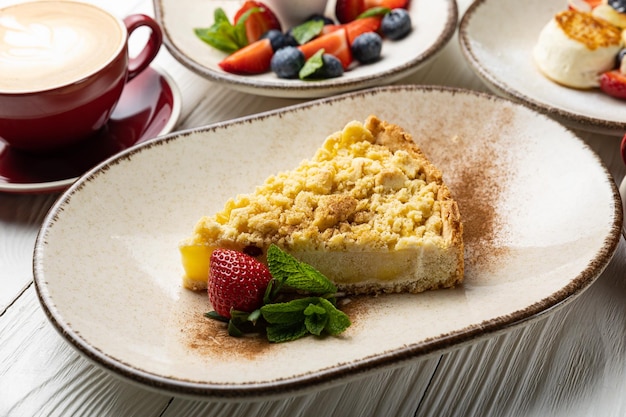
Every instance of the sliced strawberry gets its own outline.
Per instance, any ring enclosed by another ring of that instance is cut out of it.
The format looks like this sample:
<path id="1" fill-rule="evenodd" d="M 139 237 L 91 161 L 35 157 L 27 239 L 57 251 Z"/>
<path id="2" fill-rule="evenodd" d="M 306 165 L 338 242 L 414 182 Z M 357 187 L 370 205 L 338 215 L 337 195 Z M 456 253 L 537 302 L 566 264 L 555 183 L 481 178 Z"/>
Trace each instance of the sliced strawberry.
<path id="1" fill-rule="evenodd" d="M 373 17 L 368 17 L 355 20 L 346 24 L 345 23 L 345 28 L 350 46 L 358 36 L 364 33 L 369 32 L 377 32 L 381 26 L 382 16 L 375 16 Z"/>
<path id="2" fill-rule="evenodd" d="M 337 0 L 335 7 L 335 13 L 337 20 L 341 23 L 345 23 L 350 22 L 357 18 L 365 9 L 364 0 Z"/>
<path id="3" fill-rule="evenodd" d="M 240 49 L 227 57 L 218 64 L 224 71 L 237 74 L 258 74 L 269 71 L 273 51 L 270 39 L 263 38 Z"/>
<path id="4" fill-rule="evenodd" d="M 320 35 L 324 35 L 338 30 L 342 28 L 344 28 L 344 24 L 327 24 L 329 25 L 324 25 L 320 33 Z"/>
<path id="5" fill-rule="evenodd" d="M 320 36 L 298 47 L 303 53 L 306 59 L 308 59 L 318 51 L 324 49 L 325 53 L 333 55 L 340 60 L 344 69 L 347 69 L 352 61 L 352 55 L 350 46 L 347 35 L 347 30 L 343 27 L 338 30 Z"/>
<path id="6" fill-rule="evenodd" d="M 611 96 L 617 98 L 626 99 L 626 74 L 621 73 L 619 70 L 614 70 L 603 73 L 600 78 L 600 87 L 602 91 Z"/>
<path id="7" fill-rule="evenodd" d="M 239 21 L 244 13 L 253 8 L 259 8 L 261 11 L 250 14 L 245 22 L 246 30 L 246 35 L 249 43 L 252 43 L 256 41 L 266 32 L 271 29 L 282 30 L 281 25 L 277 17 L 271 9 L 262 2 L 249 0 L 245 2 L 235 15 L 234 20 L 235 25 Z"/>
<path id="8" fill-rule="evenodd" d="M 367 32 L 377 32 L 380 28 L 382 20 L 382 16 L 375 16 L 373 17 L 368 17 L 354 20 L 348 23 L 343 24 L 327 25 L 324 26 L 321 33 L 323 35 L 345 28 L 347 33 L 348 41 L 351 46 L 355 39 L 360 35 Z"/>
<path id="9" fill-rule="evenodd" d="M 410 0 L 364 0 L 364 11 L 374 7 L 383 7 L 391 9 L 400 8 L 408 9 Z"/>

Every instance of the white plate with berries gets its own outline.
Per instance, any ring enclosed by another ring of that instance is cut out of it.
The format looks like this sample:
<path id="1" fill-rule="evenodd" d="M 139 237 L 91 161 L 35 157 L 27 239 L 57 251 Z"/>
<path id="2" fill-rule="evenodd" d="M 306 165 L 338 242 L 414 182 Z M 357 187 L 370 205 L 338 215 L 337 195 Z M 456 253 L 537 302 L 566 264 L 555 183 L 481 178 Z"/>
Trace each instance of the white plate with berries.
<path id="1" fill-rule="evenodd" d="M 602 70 L 594 73 L 593 87 L 574 88 L 552 81 L 540 70 L 534 55 L 542 31 L 557 13 L 574 10 L 582 12 L 592 13 L 594 17 L 626 26 L 626 14 L 618 12 L 620 0 L 560 0 L 529 0 L 521 5 L 517 0 L 478 0 L 471 5 L 461 19 L 459 36 L 462 52 L 476 74 L 497 94 L 512 98 L 573 128 L 612 135 L 621 135 L 626 129 L 626 78 L 619 75 L 618 47 L 612 51 Z M 581 59 L 586 60 L 590 56 L 575 55 L 571 62 L 554 62 L 553 66 L 576 68 Z M 550 54 L 564 61 L 573 56 L 556 53 Z M 609 73 L 605 76 L 607 87 L 600 86 L 603 72 Z M 615 24 L 618 36 L 622 29 Z M 615 97 L 611 94 L 624 96 L 622 98 Z"/>
<path id="2" fill-rule="evenodd" d="M 323 97 L 343 92 L 391 83 L 412 73 L 444 47 L 455 33 L 458 17 L 456 0 L 429 1 L 425 0 L 333 0 L 322 2 L 321 11 L 300 22 L 286 16 L 286 11 L 278 0 L 259 1 L 197 0 L 154 0 L 156 18 L 164 29 L 166 47 L 178 61 L 200 75 L 238 90 L 259 95 L 292 98 Z M 291 3 L 290 9 L 301 7 L 297 1 Z"/>
<path id="3" fill-rule="evenodd" d="M 616 184 L 594 152 L 570 130 L 551 119 L 510 100 L 469 90 L 409 85 L 379 87 L 323 99 L 233 121 L 168 135 L 125 151 L 89 171 L 61 195 L 44 220 L 35 245 L 33 267 L 36 290 L 46 315 L 64 338 L 81 353 L 108 370 L 149 387 L 181 394 L 248 400 L 315 391 L 413 362 L 538 318 L 574 299 L 592 284 L 613 256 L 620 238 L 621 204 Z M 182 286 L 183 269 L 178 246 L 201 216 L 219 212 L 229 197 L 253 191 L 266 177 L 292 168 L 313 155 L 328 135 L 341 129 L 352 120 L 364 120 L 372 113 L 409 131 L 432 162 L 440 169 L 461 210 L 464 225 L 465 281 L 461 287 L 415 294 L 395 294 L 342 298 L 339 308 L 352 322 L 339 336 L 308 336 L 284 343 L 271 343 L 261 334 L 229 337 L 226 324 L 204 316 L 213 309 L 206 291 L 191 291 Z"/>

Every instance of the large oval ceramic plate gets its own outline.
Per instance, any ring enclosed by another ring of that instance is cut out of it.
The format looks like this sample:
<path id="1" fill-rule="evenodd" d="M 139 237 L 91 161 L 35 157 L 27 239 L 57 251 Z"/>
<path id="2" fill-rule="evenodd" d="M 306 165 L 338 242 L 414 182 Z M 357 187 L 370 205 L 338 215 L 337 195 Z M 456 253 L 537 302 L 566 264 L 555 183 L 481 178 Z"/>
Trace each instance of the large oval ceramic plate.
<path id="1" fill-rule="evenodd" d="M 567 0 L 530 0 L 523 3 L 513 0 L 478 0 L 471 5 L 460 20 L 459 38 L 463 54 L 475 72 L 494 92 L 517 100 L 574 128 L 606 134 L 621 135 L 626 131 L 626 102 L 608 96 L 597 89 L 585 91 L 567 88 L 550 81 L 540 73 L 533 60 L 532 51 L 541 30 L 556 13 L 567 8 Z"/>
<path id="2" fill-rule="evenodd" d="M 209 27 L 213 22 L 213 11 L 221 6 L 231 19 L 243 2 L 228 0 L 154 0 L 155 13 L 164 30 L 166 46 L 173 56 L 183 64 L 200 75 L 239 90 L 254 94 L 278 97 L 299 98 L 322 97 L 343 92 L 390 83 L 412 73 L 444 47 L 454 34 L 458 18 L 457 3 L 453 0 L 411 0 L 410 12 L 414 29 L 407 38 L 395 42 L 389 41 L 384 42 L 381 60 L 373 64 L 358 66 L 346 72 L 341 77 L 319 81 L 284 80 L 277 77 L 271 72 L 260 75 L 238 75 L 225 72 L 217 64 L 226 56 L 195 37 L 193 29 L 197 27 Z M 327 7 L 327 16 L 334 16 L 334 0 L 329 0 Z"/>
<path id="3" fill-rule="evenodd" d="M 432 87 L 400 86 L 366 90 L 160 138 L 122 153 L 83 176 L 62 195 L 44 220 L 34 251 L 34 277 L 40 301 L 51 322 L 72 345 L 105 368 L 151 387 L 206 397 L 265 397 L 312 389 L 392 367 L 525 322 L 572 299 L 590 285 L 607 265 L 618 244 L 622 217 L 618 189 L 596 154 L 583 142 L 555 121 L 508 100 L 475 92 Z M 354 298 L 344 309 L 354 323 L 341 337 L 321 339 L 310 337 L 275 346 L 256 337 L 240 339 L 227 337 L 223 325 L 202 317 L 210 308 L 206 295 L 182 289 L 178 242 L 190 234 L 197 219 L 220 209 L 229 197 L 252 190 L 267 176 L 296 166 L 303 159 L 311 156 L 327 136 L 353 119 L 362 120 L 372 113 L 406 128 L 440 169 L 459 203 L 465 226 L 466 279 L 463 287 L 420 294 Z"/>

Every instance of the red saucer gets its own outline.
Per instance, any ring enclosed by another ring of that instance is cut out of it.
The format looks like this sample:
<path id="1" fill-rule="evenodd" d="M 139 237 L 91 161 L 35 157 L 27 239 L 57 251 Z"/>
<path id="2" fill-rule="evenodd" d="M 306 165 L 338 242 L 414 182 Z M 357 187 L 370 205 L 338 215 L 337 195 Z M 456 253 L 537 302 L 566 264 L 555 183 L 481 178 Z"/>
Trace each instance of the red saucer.
<path id="1" fill-rule="evenodd" d="M 49 192 L 60 191 L 68 187 L 80 176 L 95 165 L 113 155 L 129 147 L 171 131 L 177 121 L 180 111 L 180 95 L 174 83 L 166 74 L 155 68 L 148 68 L 130 82 L 125 88 L 110 121 L 101 132 L 75 146 L 54 153 L 36 154 L 12 149 L 7 145 L 0 141 L 0 191 L 19 193 Z"/>

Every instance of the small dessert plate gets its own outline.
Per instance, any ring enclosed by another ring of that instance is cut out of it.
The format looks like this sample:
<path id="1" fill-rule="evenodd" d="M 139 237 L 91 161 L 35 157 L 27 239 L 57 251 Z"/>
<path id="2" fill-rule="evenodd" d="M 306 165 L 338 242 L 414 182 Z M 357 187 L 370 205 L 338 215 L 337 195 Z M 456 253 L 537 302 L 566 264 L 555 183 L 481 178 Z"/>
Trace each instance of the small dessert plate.
<path id="1" fill-rule="evenodd" d="M 225 72 L 217 65 L 227 55 L 213 48 L 196 37 L 194 28 L 210 27 L 213 23 L 213 14 L 215 9 L 222 8 L 231 19 L 243 2 L 224 0 L 153 0 L 157 19 L 164 29 L 164 43 L 172 55 L 185 66 L 202 76 L 241 91 L 260 95 L 289 98 L 305 98 L 322 97 L 348 91 L 390 83 L 408 75 L 415 71 L 430 59 L 445 46 L 455 33 L 458 16 L 458 9 L 455 0 L 411 0 L 409 11 L 413 25 L 413 31 L 405 38 L 398 41 L 383 41 L 382 58 L 378 62 L 367 65 L 360 65 L 347 71 L 340 77 L 318 81 L 287 80 L 279 78 L 271 72 L 258 75 L 238 75 Z M 328 1 L 326 16 L 334 16 L 335 1 Z"/>
<path id="2" fill-rule="evenodd" d="M 459 28 L 459 38 L 462 52 L 475 73 L 480 77 L 491 90 L 500 95 L 512 98 L 573 128 L 588 131 L 612 135 L 622 135 L 626 129 L 626 102 L 606 95 L 598 89 L 586 90 L 576 90 L 559 85 L 549 80 L 540 73 L 533 60 L 532 51 L 542 29 L 556 13 L 567 9 L 567 2 L 563 0 L 528 0 L 521 5 L 517 0 L 478 0 L 469 7 L 462 17 Z"/>
<path id="3" fill-rule="evenodd" d="M 79 144 L 60 151 L 37 154 L 12 149 L 0 141 L 0 191 L 15 193 L 57 192 L 65 189 L 81 175 L 98 163 L 125 149 L 154 137 L 168 133 L 174 128 L 181 111 L 181 96 L 177 86 L 168 74 L 158 68 L 150 67 L 145 70 L 126 86 L 110 121 L 100 133 Z"/>
<path id="4" fill-rule="evenodd" d="M 618 187 L 598 156 L 577 136 L 556 121 L 509 100 L 468 90 L 410 85 L 380 87 L 327 98 L 240 119 L 167 135 L 124 151 L 87 172 L 58 199 L 45 217 L 35 244 L 33 263 L 34 281 L 42 307 L 56 330 L 79 352 L 113 373 L 148 387 L 202 398 L 252 400 L 314 392 L 335 384 L 345 384 L 369 373 L 383 372 L 526 323 L 557 310 L 585 291 L 603 271 L 618 247 L 622 219 Z M 296 167 L 303 159 L 312 157 L 326 137 L 352 120 L 365 120 L 371 113 L 407 130 L 441 172 L 463 215 L 465 254 L 465 282 L 459 288 L 410 294 L 352 297 L 342 308 L 354 324 L 338 337 L 306 337 L 289 343 L 271 344 L 260 335 L 241 338 L 228 337 L 225 324 L 203 317 L 211 309 L 206 292 L 193 292 L 181 286 L 183 270 L 177 244 L 189 235 L 198 219 L 222 209 L 229 197 L 252 191 L 268 176 Z"/>

